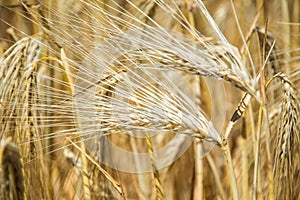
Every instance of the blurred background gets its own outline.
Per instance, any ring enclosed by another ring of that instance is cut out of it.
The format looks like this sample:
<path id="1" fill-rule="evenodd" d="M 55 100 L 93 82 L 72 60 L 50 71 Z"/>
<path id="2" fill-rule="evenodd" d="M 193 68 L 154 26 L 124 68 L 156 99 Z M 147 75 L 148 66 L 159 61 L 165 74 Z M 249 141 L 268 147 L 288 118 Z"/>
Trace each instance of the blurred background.
<path id="1" fill-rule="evenodd" d="M 230 184 L 230 175 L 226 169 L 226 161 L 220 148 L 216 146 L 204 157 L 199 160 L 199 147 L 196 140 L 177 160 L 167 167 L 147 173 L 128 173 L 112 169 L 98 162 L 92 153 L 85 148 L 86 143 L 81 142 L 79 137 L 68 139 L 64 136 L 48 134 L 69 129 L 71 125 L 76 126 L 68 116 L 74 112 L 70 106 L 69 111 L 47 111 L 47 104 L 54 105 L 60 97 L 55 95 L 55 91 L 69 91 L 73 89 L 64 83 L 75 82 L 61 70 L 54 70 L 48 66 L 58 66 L 58 60 L 63 63 L 64 59 L 61 52 L 62 47 L 68 59 L 81 63 L 95 42 L 102 42 L 108 36 L 106 32 L 102 32 L 98 22 L 105 19 L 102 12 L 97 12 L 97 7 L 107 11 L 107 15 L 118 16 L 115 20 L 123 19 L 130 24 L 153 24 L 149 17 L 166 29 L 183 34 L 192 39 L 192 35 L 169 13 L 161 7 L 160 1 L 150 0 L 134 0 L 129 2 L 125 0 L 78 1 L 74 0 L 61 1 L 55 0 L 0 0 L 0 12 L 1 98 L 0 152 L 1 170 L 0 194 L 1 199 L 179 199 L 232 199 Z M 295 122 L 292 114 L 282 117 L 285 90 L 281 90 L 280 80 L 275 80 L 268 89 L 266 105 L 267 114 L 261 122 L 259 118 L 260 104 L 253 99 L 243 118 L 234 125 L 229 142 L 238 185 L 239 197 L 243 199 L 299 199 L 300 186 L 299 163 L 299 120 L 295 116 Z M 266 82 L 279 72 L 285 73 L 287 77 L 294 86 L 295 96 L 290 97 L 296 115 L 299 110 L 297 89 L 299 88 L 300 0 L 241 0 L 234 3 L 239 24 L 250 51 L 256 71 L 260 70 L 268 53 L 272 49 L 265 67 L 265 76 Z M 224 89 L 215 87 L 212 91 L 208 85 L 211 81 L 206 81 L 202 78 L 182 74 L 191 85 L 199 89 L 195 101 L 209 117 L 219 110 L 225 110 L 225 123 L 219 127 L 222 133 L 240 101 L 244 92 L 227 82 L 222 82 L 225 88 L 226 96 L 218 96 Z M 230 0 L 205 0 L 204 4 L 227 40 L 239 50 L 245 66 L 251 72 L 251 64 L 235 19 Z M 181 23 L 188 23 L 213 43 L 217 37 L 211 25 L 193 0 L 167 0 L 166 3 L 177 12 L 181 11 L 187 20 Z M 115 144 L 125 149 L 145 151 L 150 150 L 144 141 L 135 141 L 128 135 L 113 135 L 109 138 Z M 35 57 L 45 58 L 36 69 L 26 69 L 30 75 L 14 72 Z M 280 157 L 278 148 L 282 148 L 285 142 L 277 138 L 289 138 L 288 166 L 276 160 Z M 166 145 L 174 136 L 170 134 L 160 138 L 153 138 L 153 145 L 157 147 Z M 36 105 L 40 94 L 49 94 L 43 101 L 44 114 Z M 44 42 L 43 49 L 29 39 L 20 41 L 27 36 L 33 36 Z M 40 74 L 46 74 L 54 79 L 44 80 Z M 120 29 L 127 30 L 127 26 L 120 23 Z M 60 120 L 59 124 L 50 122 L 56 118 Z M 291 123 L 295 127 L 284 131 Z M 287 123 L 280 123 L 286 118 L 290 118 Z M 222 121 L 220 114 L 220 119 L 214 118 L 215 122 Z M 104 37 L 93 37 L 98 34 Z M 39 56 L 34 54 L 40 50 Z M 11 54 L 17 58 L 11 59 Z M 277 167 L 283 170 L 278 172 Z"/>

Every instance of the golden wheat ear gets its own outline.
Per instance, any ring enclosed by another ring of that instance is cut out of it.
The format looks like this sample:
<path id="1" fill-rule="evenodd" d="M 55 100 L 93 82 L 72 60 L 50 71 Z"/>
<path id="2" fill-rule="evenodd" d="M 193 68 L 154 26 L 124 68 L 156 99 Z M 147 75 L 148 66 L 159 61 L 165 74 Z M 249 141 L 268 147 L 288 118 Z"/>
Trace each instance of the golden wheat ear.
<path id="1" fill-rule="evenodd" d="M 18 146 L 12 142 L 11 143 L 11 138 L 2 138 L 0 142 L 0 199 L 17 199 L 21 200 L 25 199 L 24 173 L 22 158 L 21 158 Z"/>
<path id="2" fill-rule="evenodd" d="M 41 103 L 40 95 L 43 94 L 38 92 L 41 83 L 37 75 L 38 71 L 42 69 L 37 64 L 41 54 L 42 48 L 41 38 L 38 34 L 34 36 L 27 37 L 17 41 L 14 45 L 1 55 L 0 62 L 0 94 L 1 110 L 0 119 L 1 123 L 0 128 L 0 137 L 3 138 L 11 137 L 13 141 L 19 149 L 21 160 L 23 161 L 25 182 L 24 192 L 25 198 L 29 198 L 32 194 L 37 195 L 35 198 L 50 197 L 49 176 L 49 172 L 47 168 L 49 156 L 46 151 L 45 145 L 47 141 L 41 139 L 45 131 L 47 125 L 41 119 L 45 111 L 38 108 L 38 103 Z M 36 184 L 41 186 L 36 188 Z M 34 182 L 35 184 L 27 184 Z M 37 169 L 40 169 L 37 174 Z"/>
<path id="3" fill-rule="evenodd" d="M 298 90 L 291 82 L 286 75 L 282 73 L 278 73 L 269 81 L 267 85 L 275 78 L 279 78 L 281 81 L 282 94 L 282 98 L 280 110 L 279 115 L 279 119 L 277 131 L 273 136 L 275 143 L 273 151 L 274 153 L 274 164 L 273 171 L 275 179 L 275 190 L 276 196 L 282 199 L 289 199 L 297 196 L 296 192 L 293 186 L 297 183 L 299 170 L 299 166 L 300 136 L 300 122 L 299 118 L 300 108 L 300 102 L 299 100 L 300 94 Z"/>

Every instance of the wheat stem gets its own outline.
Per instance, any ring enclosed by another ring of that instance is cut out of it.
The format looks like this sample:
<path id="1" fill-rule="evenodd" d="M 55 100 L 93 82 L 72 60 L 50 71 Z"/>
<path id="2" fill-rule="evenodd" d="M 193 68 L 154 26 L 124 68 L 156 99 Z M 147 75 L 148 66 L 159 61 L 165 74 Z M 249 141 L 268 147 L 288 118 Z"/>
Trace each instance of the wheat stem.
<path id="1" fill-rule="evenodd" d="M 269 118 L 266 106 L 264 109 L 265 110 L 264 115 L 265 113 L 264 117 L 266 120 L 265 124 L 266 128 L 266 141 L 265 139 L 266 145 L 267 165 L 268 184 L 268 192 L 269 198 L 270 200 L 274 200 L 275 199 L 274 184 L 274 178 L 272 170 L 273 162 L 272 164 L 271 149 L 271 142 L 270 129 Z"/>
<path id="2" fill-rule="evenodd" d="M 262 59 L 264 62 L 260 71 L 260 91 L 262 98 L 262 104 L 263 110 L 264 115 L 262 116 L 262 120 L 265 119 L 265 126 L 267 126 L 263 129 L 266 130 L 266 144 L 267 164 L 267 171 L 269 183 L 268 185 L 268 189 L 269 199 L 273 200 L 274 198 L 274 181 L 272 173 L 272 167 L 270 147 L 270 143 L 271 139 L 270 136 L 269 123 L 267 109 L 266 104 L 267 106 L 266 87 L 266 79 L 265 68 L 267 61 L 268 60 L 275 45 L 275 40 L 268 53 L 267 58 L 266 55 L 266 49 L 268 30 L 268 19 L 267 17 L 265 24 L 265 30 L 262 48 Z"/>
<path id="3" fill-rule="evenodd" d="M 242 175 L 242 182 L 243 194 L 242 199 L 244 200 L 248 200 L 249 196 L 248 194 L 249 190 L 248 179 L 249 178 L 248 171 L 248 154 L 247 149 L 248 151 L 247 139 L 247 135 L 246 124 L 245 117 L 241 118 L 243 119 L 242 138 Z"/>
<path id="4" fill-rule="evenodd" d="M 194 190 L 194 194 L 193 199 L 196 200 L 200 199 L 200 200 L 204 199 L 204 164 L 203 159 L 200 159 L 201 152 L 202 150 L 202 146 L 200 142 L 201 141 L 195 141 L 194 144 L 195 156 L 194 154 L 195 160 L 195 177 Z"/>
<path id="5" fill-rule="evenodd" d="M 239 198 L 238 192 L 238 188 L 235 174 L 234 169 L 233 163 L 232 160 L 230 148 L 227 141 L 225 142 L 223 142 L 222 145 L 223 154 L 225 158 L 227 166 L 227 171 L 230 177 L 230 183 L 231 187 L 232 195 L 233 200 L 238 200 Z"/>
<path id="6" fill-rule="evenodd" d="M 264 108 L 261 106 L 260 105 L 259 114 L 257 128 L 256 134 L 255 149 L 255 157 L 254 172 L 253 189 L 253 199 L 255 200 L 257 199 L 258 185 L 258 178 L 259 171 L 258 173 L 259 161 L 260 145 L 261 131 L 262 123 Z"/>
<path id="7" fill-rule="evenodd" d="M 99 170 L 107 179 L 108 180 L 111 182 L 114 187 L 119 193 L 122 196 L 124 196 L 124 193 L 122 188 L 118 182 L 107 172 L 91 157 L 85 152 L 82 151 L 81 147 L 80 147 L 69 138 L 66 138 L 73 146 L 83 154 L 84 154 L 86 158 L 92 162 Z"/>
<path id="8" fill-rule="evenodd" d="M 226 197 L 226 194 L 220 178 L 220 174 L 219 176 L 218 171 L 216 164 L 215 166 L 215 162 L 210 154 L 208 154 L 206 158 L 210 167 L 212 172 L 213 172 L 214 178 L 216 182 L 219 193 L 220 193 L 221 199 L 225 200 L 229 198 Z"/>
<path id="9" fill-rule="evenodd" d="M 160 179 L 159 172 L 156 166 L 156 162 L 153 151 L 153 147 L 151 139 L 148 133 L 146 133 L 146 141 L 148 148 L 148 153 L 149 151 L 152 167 L 154 178 L 155 187 L 157 196 L 156 198 L 159 200 L 164 200 L 165 198 L 164 191 L 162 187 L 162 185 Z"/>
<path id="10" fill-rule="evenodd" d="M 82 168 L 81 174 L 83 183 L 82 185 L 83 191 L 83 195 L 84 199 L 89 200 L 91 199 L 91 194 L 89 181 L 88 174 L 88 163 L 87 159 L 85 155 L 87 155 L 86 152 L 85 144 L 83 143 L 83 139 L 82 139 L 79 134 L 76 139 L 79 143 L 78 145 L 81 150 L 80 156 L 82 164 L 81 170 Z M 74 82 L 70 74 L 72 74 L 69 65 L 67 57 L 63 48 L 61 48 L 61 65 L 64 71 L 65 71 L 66 79 L 67 79 L 66 84 L 68 84 L 70 92 L 71 97 L 72 96 L 75 94 L 74 87 Z M 82 127 L 78 119 L 78 125 L 76 125 L 80 128 Z"/>

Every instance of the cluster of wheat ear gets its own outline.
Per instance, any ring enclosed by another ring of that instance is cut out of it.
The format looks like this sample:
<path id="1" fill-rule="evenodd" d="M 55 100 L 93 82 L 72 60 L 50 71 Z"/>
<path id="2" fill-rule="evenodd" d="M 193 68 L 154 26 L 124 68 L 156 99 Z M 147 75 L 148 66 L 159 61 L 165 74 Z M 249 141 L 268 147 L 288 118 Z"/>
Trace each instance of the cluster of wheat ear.
<path id="1" fill-rule="evenodd" d="M 235 2 L 231 0 L 217 1 L 185 0 L 127 0 L 51 1 L 0 1 L 0 30 L 0 49 L 0 199 L 250 199 L 299 199 L 300 187 L 300 130 L 299 55 L 300 37 L 296 35 L 300 30 L 300 6 L 298 1 L 247 1 Z"/>

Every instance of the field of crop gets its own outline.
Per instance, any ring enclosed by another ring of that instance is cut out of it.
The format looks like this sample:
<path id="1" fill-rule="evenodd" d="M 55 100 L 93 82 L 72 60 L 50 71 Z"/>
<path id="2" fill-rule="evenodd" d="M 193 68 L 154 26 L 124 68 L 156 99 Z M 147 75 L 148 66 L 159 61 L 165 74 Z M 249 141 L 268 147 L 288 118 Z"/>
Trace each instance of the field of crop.
<path id="1" fill-rule="evenodd" d="M 0 199 L 143 199 L 192 200 L 213 199 L 244 199 L 273 199 L 300 200 L 300 0 L 238 0 L 86 0 L 0 0 Z"/>

